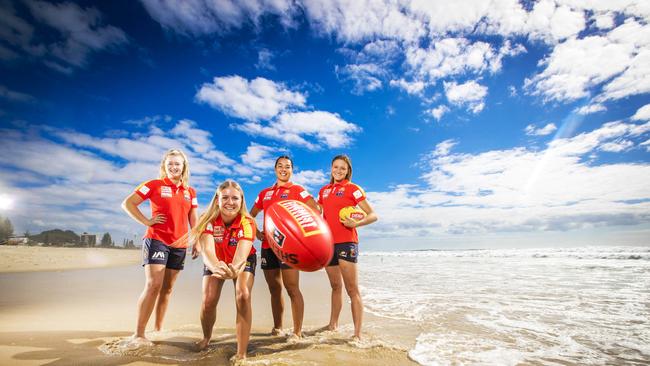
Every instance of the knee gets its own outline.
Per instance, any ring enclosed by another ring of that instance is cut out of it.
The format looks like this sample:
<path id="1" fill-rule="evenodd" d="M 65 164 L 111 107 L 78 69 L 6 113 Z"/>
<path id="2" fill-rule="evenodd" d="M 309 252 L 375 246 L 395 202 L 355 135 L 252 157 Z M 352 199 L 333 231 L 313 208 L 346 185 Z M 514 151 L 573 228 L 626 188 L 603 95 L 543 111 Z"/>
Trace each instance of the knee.
<path id="1" fill-rule="evenodd" d="M 295 285 L 289 285 L 291 286 L 286 286 L 287 294 L 288 292 L 289 297 L 293 298 L 301 296 L 301 293 L 299 287 Z"/>
<path id="2" fill-rule="evenodd" d="M 331 282 L 330 284 L 333 292 L 341 292 L 342 288 L 342 284 L 339 282 Z"/>
<path id="3" fill-rule="evenodd" d="M 279 283 L 269 283 L 269 290 L 272 296 L 281 296 L 282 290 L 282 285 Z"/>
<path id="4" fill-rule="evenodd" d="M 206 309 L 212 309 L 216 308 L 217 304 L 218 304 L 219 298 L 215 296 L 214 297 L 210 296 L 212 297 L 205 297 L 203 301 L 203 307 Z"/>
<path id="5" fill-rule="evenodd" d="M 243 306 L 249 303 L 250 303 L 251 299 L 250 291 L 246 290 L 237 291 L 236 296 L 236 302 L 238 306 L 239 307 Z"/>
<path id="6" fill-rule="evenodd" d="M 351 298 L 360 296 L 359 289 L 358 291 L 358 286 L 354 285 L 346 285 L 346 291 L 349 297 Z"/>
<path id="7" fill-rule="evenodd" d="M 162 287 L 162 281 L 158 280 L 148 280 L 146 283 L 145 287 L 145 291 L 149 293 L 154 293 L 156 294 L 160 292 Z"/>
<path id="8" fill-rule="evenodd" d="M 161 285 L 160 290 L 160 295 L 164 296 L 168 296 L 170 295 L 172 291 L 172 287 L 168 285 Z"/>

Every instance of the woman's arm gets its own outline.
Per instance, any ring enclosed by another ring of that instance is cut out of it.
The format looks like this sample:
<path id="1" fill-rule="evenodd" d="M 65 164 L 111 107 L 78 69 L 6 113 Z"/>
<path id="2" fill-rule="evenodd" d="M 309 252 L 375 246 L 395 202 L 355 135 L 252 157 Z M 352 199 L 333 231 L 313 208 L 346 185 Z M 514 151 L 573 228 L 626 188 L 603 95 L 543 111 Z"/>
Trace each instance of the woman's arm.
<path id="1" fill-rule="evenodd" d="M 264 239 L 264 233 L 258 229 L 256 227 L 256 232 L 255 234 L 257 239 L 261 241 L 265 240 Z M 254 219 L 257 215 L 261 210 L 254 206 L 250 212 L 250 214 Z"/>
<path id="2" fill-rule="evenodd" d="M 136 193 L 132 193 L 123 201 L 121 206 L 124 211 L 132 218 L 137 222 L 143 225 L 148 227 L 159 223 L 163 223 L 167 220 L 164 214 L 158 214 L 150 219 L 144 216 L 138 207 L 144 200 Z"/>
<path id="3" fill-rule="evenodd" d="M 347 219 L 341 221 L 344 226 L 351 228 L 359 227 L 371 224 L 378 220 L 378 217 L 366 199 L 358 203 L 358 206 L 366 213 L 366 217 L 360 220 L 356 221 L 350 218 L 345 218 Z"/>
<path id="4" fill-rule="evenodd" d="M 198 220 L 198 216 L 197 209 L 193 206 L 190 211 L 188 216 L 190 228 L 194 228 Z M 201 247 L 200 243 L 195 242 L 190 244 L 191 245 L 191 249 L 190 250 L 192 259 L 196 259 L 200 253 Z"/>
<path id="5" fill-rule="evenodd" d="M 310 207 L 320 214 L 322 214 L 322 209 L 320 205 L 315 201 L 313 197 L 306 202 L 306 205 Z"/>

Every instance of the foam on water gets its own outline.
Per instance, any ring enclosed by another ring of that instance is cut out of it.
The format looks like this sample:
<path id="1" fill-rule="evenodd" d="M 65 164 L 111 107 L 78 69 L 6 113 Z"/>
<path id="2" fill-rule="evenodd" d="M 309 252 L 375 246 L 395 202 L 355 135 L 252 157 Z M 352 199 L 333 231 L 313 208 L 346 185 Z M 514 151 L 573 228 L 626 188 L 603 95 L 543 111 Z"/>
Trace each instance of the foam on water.
<path id="1" fill-rule="evenodd" d="M 366 309 L 373 314 L 417 327 L 418 331 L 409 355 L 415 361 L 428 365 L 471 364 L 498 364 L 511 365 L 522 363 L 555 364 L 597 364 L 646 363 L 650 362 L 650 277 L 650 248 L 612 247 L 563 249 L 438 251 L 366 253 L 360 262 L 360 283 Z"/>

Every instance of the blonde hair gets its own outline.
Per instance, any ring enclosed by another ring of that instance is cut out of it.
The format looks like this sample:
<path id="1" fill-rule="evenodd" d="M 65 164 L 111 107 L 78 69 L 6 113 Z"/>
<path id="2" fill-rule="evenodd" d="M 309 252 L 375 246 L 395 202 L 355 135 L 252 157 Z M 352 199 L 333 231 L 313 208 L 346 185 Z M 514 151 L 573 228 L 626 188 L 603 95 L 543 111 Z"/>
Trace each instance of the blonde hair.
<path id="1" fill-rule="evenodd" d="M 347 165 L 348 167 L 348 171 L 344 179 L 349 180 L 347 181 L 351 180 L 352 174 L 352 166 L 351 159 L 346 155 L 342 154 L 335 156 L 332 160 L 332 165 L 336 160 L 340 160 L 344 161 Z M 330 184 L 334 184 L 334 178 L 332 174 L 331 176 L 330 180 Z"/>
<path id="2" fill-rule="evenodd" d="M 224 189 L 231 187 L 235 189 L 241 194 L 241 207 L 239 213 L 243 216 L 253 220 L 253 219 L 248 212 L 246 204 L 243 190 L 239 184 L 232 180 L 227 180 L 219 185 L 206 211 L 202 213 L 197 222 L 190 232 L 178 241 L 186 240 L 186 241 L 198 243 L 198 239 L 201 235 L 209 223 L 216 219 L 220 215 L 219 196 Z"/>
<path id="3" fill-rule="evenodd" d="M 183 161 L 183 168 L 181 178 L 181 184 L 186 188 L 190 187 L 189 186 L 190 173 L 189 166 L 189 162 L 186 155 L 179 149 L 169 149 L 164 155 L 161 161 L 160 166 L 160 179 L 163 179 L 167 177 L 167 171 L 166 173 L 165 163 L 168 157 L 173 156 L 178 156 L 182 157 Z"/>

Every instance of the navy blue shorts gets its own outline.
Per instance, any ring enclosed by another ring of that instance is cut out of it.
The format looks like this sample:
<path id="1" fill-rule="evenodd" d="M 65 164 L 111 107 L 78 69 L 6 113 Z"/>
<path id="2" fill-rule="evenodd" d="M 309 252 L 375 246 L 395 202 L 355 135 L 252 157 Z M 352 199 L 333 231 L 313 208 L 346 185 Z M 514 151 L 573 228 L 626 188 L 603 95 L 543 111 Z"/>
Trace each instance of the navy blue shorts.
<path id="1" fill-rule="evenodd" d="M 158 240 L 149 238 L 144 238 L 142 251 L 143 259 L 143 266 L 149 264 L 158 264 L 165 265 L 168 269 L 181 270 L 184 268 L 184 263 L 186 255 L 186 248 L 173 248 Z"/>
<path id="2" fill-rule="evenodd" d="M 335 244 L 333 257 L 328 266 L 335 266 L 339 265 L 339 260 L 344 260 L 353 263 L 357 263 L 358 251 L 358 247 L 357 243 L 349 242 L 345 243 L 341 243 Z"/>
<path id="3" fill-rule="evenodd" d="M 255 273 L 257 261 L 257 257 L 256 254 L 253 254 L 248 257 L 243 271 L 246 272 L 250 272 L 254 277 Z M 206 266 L 204 266 L 203 275 L 205 276 L 209 276 L 213 274 Z"/>
<path id="4" fill-rule="evenodd" d="M 286 269 L 290 269 L 291 267 L 282 262 L 275 254 L 271 248 L 261 248 L 261 267 L 263 270 Z"/>

